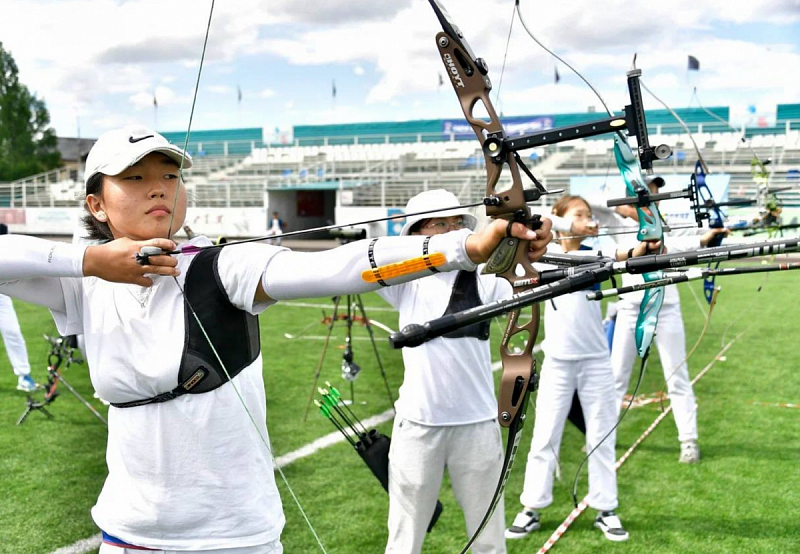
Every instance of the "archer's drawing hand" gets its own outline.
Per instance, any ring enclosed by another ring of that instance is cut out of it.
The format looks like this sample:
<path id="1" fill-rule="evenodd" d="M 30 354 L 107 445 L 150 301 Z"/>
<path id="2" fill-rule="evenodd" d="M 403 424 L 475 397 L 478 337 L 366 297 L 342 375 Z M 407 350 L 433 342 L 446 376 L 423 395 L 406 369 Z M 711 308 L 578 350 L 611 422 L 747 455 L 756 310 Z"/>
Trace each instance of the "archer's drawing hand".
<path id="1" fill-rule="evenodd" d="M 95 276 L 107 281 L 132 284 L 148 287 L 154 282 L 144 274 L 155 274 L 169 276 L 177 276 L 181 273 L 177 268 L 177 259 L 172 256 L 164 255 L 150 256 L 148 265 L 141 265 L 136 261 L 136 256 L 144 246 L 158 247 L 165 251 L 174 250 L 177 246 L 172 240 L 160 238 L 143 241 L 135 241 L 128 238 L 120 238 L 104 244 L 89 246 L 86 250 L 83 262 L 84 276 Z"/>
<path id="2" fill-rule="evenodd" d="M 469 236 L 466 243 L 467 254 L 474 263 L 485 263 L 496 248 L 505 237 L 508 224 L 507 220 L 497 219 L 480 231 Z M 547 246 L 552 239 L 552 221 L 543 217 L 541 221 L 542 225 L 540 229 L 533 231 L 521 223 L 514 223 L 511 227 L 511 236 L 524 240 L 530 241 L 528 255 L 531 262 L 535 262 L 545 254 Z"/>

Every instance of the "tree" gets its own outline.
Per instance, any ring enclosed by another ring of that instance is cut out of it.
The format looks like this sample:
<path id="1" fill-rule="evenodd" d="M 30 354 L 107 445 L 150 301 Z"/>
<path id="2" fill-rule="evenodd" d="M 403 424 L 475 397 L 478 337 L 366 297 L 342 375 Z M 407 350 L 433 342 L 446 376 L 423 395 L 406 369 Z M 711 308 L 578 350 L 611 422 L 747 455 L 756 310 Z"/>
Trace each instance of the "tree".
<path id="1" fill-rule="evenodd" d="M 0 182 L 10 181 L 56 168 L 61 164 L 61 158 L 57 146 L 57 139 L 54 128 L 49 127 L 50 117 L 44 102 L 29 91 L 25 85 L 19 82 L 17 65 L 10 53 L 5 50 L 0 41 Z"/>

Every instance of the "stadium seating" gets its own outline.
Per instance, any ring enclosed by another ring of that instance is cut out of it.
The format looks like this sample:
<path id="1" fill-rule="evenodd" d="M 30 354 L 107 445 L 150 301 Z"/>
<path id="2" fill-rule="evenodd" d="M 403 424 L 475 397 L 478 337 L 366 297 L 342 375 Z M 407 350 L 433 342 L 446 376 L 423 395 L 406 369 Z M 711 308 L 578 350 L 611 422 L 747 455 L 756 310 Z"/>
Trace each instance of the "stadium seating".
<path id="1" fill-rule="evenodd" d="M 412 195 L 436 186 L 450 190 L 465 202 L 478 200 L 485 192 L 484 156 L 475 138 L 443 135 L 441 120 L 383 124 L 363 124 L 295 127 L 295 144 L 265 144 L 262 128 L 193 132 L 189 146 L 195 165 L 184 173 L 192 207 L 263 206 L 267 191 L 301 189 L 351 189 L 346 201 L 358 206 L 403 206 Z M 755 133 L 749 127 L 744 143 L 740 132 L 732 132 L 697 108 L 680 110 L 712 172 L 731 173 L 731 191 L 752 195 L 756 186 L 752 179 L 750 165 L 754 152 L 761 160 L 771 160 L 772 184 L 796 184 L 800 161 L 800 113 L 800 105 L 780 105 L 776 126 Z M 607 135 L 520 152 L 521 156 L 540 181 L 550 188 L 568 188 L 571 175 L 607 174 L 614 166 L 612 142 Z M 55 171 L 0 186 L 0 206 L 75 206 L 83 193 L 76 169 Z M 651 144 L 667 143 L 674 151 L 672 158 L 660 163 L 658 170 L 665 173 L 686 173 L 692 170 L 696 157 L 690 136 L 683 131 L 665 111 L 648 112 Z M 562 125 L 599 117 L 595 114 L 564 114 L 554 117 L 553 125 Z M 183 133 L 167 133 L 169 139 L 182 146 Z M 728 108 L 712 108 L 714 114 L 727 120 Z M 792 203 L 800 203 L 797 192 L 786 196 Z M 509 176 L 504 172 L 500 184 L 508 183 Z M 359 130 L 359 135 L 344 134 Z M 315 131 L 329 134 L 314 136 Z M 391 131 L 380 135 L 378 130 Z"/>

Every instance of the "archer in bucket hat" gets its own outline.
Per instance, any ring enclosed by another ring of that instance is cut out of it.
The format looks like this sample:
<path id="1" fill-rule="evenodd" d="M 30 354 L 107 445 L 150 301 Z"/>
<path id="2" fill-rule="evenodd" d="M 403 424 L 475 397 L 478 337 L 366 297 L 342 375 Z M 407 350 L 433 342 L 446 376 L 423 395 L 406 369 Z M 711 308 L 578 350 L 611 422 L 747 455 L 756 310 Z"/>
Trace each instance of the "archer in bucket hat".
<path id="1" fill-rule="evenodd" d="M 458 198 L 452 193 L 443 189 L 435 189 L 420 193 L 410 199 L 406 205 L 405 212 L 412 214 L 423 211 L 442 209 L 441 212 L 428 213 L 408 216 L 400 234 L 402 236 L 410 235 L 414 231 L 417 224 L 429 219 L 442 218 L 461 217 L 463 221 L 463 227 L 471 230 L 475 230 L 477 223 L 476 217 L 470 213 L 468 209 L 461 207 Z"/>

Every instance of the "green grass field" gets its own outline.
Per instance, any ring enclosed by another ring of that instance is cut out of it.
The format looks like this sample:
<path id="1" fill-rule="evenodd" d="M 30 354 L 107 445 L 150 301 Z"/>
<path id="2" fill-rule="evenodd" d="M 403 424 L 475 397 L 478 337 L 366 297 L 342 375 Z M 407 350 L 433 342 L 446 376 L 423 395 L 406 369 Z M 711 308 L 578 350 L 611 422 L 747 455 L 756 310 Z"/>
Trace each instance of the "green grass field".
<path id="1" fill-rule="evenodd" d="M 733 277 L 725 281 L 710 328 L 689 364 L 693 376 L 719 353 L 725 328 L 727 342 L 744 330 L 744 334 L 697 385 L 702 462 L 695 466 L 679 465 L 677 433 L 670 415 L 639 448 L 619 471 L 620 514 L 632 537 L 627 543 L 609 543 L 592 526 L 594 513 L 590 510 L 579 518 L 551 552 L 638 552 L 659 553 L 800 552 L 799 409 L 762 406 L 753 402 L 800 402 L 800 363 L 798 347 L 798 282 L 794 274 L 770 275 L 761 293 L 755 291 L 765 281 L 762 275 Z M 44 554 L 98 533 L 88 513 L 105 479 L 105 427 L 65 389 L 51 408 L 54 421 L 34 412 L 23 426 L 14 426 L 24 407 L 25 395 L 15 390 L 16 379 L 0 344 L 0 471 L 3 501 L 0 505 L 0 553 Z M 342 442 L 285 467 L 285 473 L 330 553 L 382 553 L 386 541 L 387 496 L 351 448 Z M 305 423 L 303 415 L 323 341 L 316 339 L 285 339 L 284 333 L 296 334 L 322 316 L 320 308 L 277 305 L 261 318 L 270 433 L 276 455 L 287 453 L 335 429 L 313 410 Z M 563 480 L 555 483 L 555 504 L 544 512 L 542 530 L 523 540 L 508 542 L 509 553 L 535 553 L 570 511 L 572 478 L 583 455 L 578 431 L 567 428 L 561 454 Z M 390 405 L 368 341 L 356 340 L 355 356 L 363 371 L 355 385 L 356 411 L 362 418 L 385 411 Z M 48 347 L 41 334 L 56 332 L 47 310 L 16 302 L 36 380 L 44 380 Z M 440 497 L 446 510 L 424 546 L 428 553 L 457 553 L 467 538 L 462 517 L 446 482 Z M 286 553 L 318 552 L 313 538 L 281 482 L 287 521 L 283 539 Z M 658 404 L 632 410 L 619 427 L 617 451 L 621 455 L 659 413 Z M 510 522 L 517 510 L 534 413 L 530 408 L 520 454 L 506 491 L 506 520 Z M 705 319 L 685 284 L 681 288 L 688 349 L 701 331 Z M 400 353 L 390 350 L 384 331 L 377 330 L 378 346 L 394 393 L 403 380 Z M 347 391 L 340 373 L 343 325 L 336 333 L 321 376 Z M 664 382 L 657 355 L 653 355 L 640 392 L 651 393 L 661 390 Z M 73 366 L 65 375 L 86 398 L 92 394 L 85 366 Z M 398 325 L 395 312 L 374 310 L 369 316 L 395 329 Z M 369 309 L 386 306 L 375 294 L 363 297 Z M 317 324 L 307 334 L 324 335 L 325 325 Z M 585 469 L 580 482 L 580 496 L 586 493 Z M 356 325 L 355 337 L 367 337 L 365 329 Z M 391 422 L 380 427 L 389 433 Z"/>

